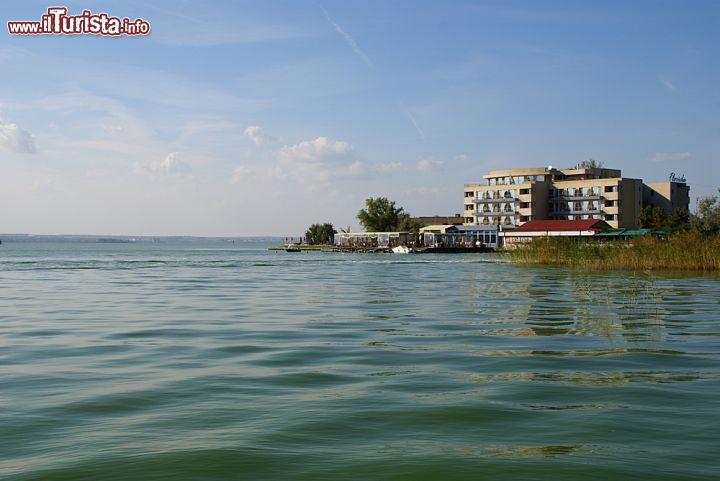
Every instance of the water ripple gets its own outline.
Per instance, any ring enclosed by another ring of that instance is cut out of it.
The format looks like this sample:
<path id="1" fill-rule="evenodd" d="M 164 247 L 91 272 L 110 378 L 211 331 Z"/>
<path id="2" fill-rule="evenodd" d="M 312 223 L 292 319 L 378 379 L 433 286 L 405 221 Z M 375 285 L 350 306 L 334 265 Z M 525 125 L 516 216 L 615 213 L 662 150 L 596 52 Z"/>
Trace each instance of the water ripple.
<path id="1" fill-rule="evenodd" d="M 630 276 L 508 265 L 492 254 L 402 256 L 307 252 L 294 256 L 251 243 L 230 247 L 225 243 L 209 241 L 205 244 L 177 242 L 163 245 L 3 244 L 0 274 L 0 478 L 9 480 L 156 479 L 534 479 L 571 480 L 587 478 L 589 466 L 596 479 L 712 479 L 716 474 L 720 438 L 715 421 L 720 387 L 720 282 L 713 276 L 636 273 Z"/>

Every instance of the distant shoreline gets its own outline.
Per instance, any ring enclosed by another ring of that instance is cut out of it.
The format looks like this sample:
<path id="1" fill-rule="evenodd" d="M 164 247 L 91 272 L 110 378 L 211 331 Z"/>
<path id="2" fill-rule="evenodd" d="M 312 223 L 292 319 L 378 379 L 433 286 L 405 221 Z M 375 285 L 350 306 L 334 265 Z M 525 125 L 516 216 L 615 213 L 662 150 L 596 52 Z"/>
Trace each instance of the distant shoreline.
<path id="1" fill-rule="evenodd" d="M 101 243 L 152 243 L 175 242 L 205 242 L 209 241 L 218 242 L 258 242 L 277 243 L 282 241 L 283 236 L 165 236 L 142 236 L 120 235 L 96 235 L 74 234 L 27 234 L 9 233 L 7 234 L 0 234 L 0 239 L 4 243 L 53 242 Z"/>

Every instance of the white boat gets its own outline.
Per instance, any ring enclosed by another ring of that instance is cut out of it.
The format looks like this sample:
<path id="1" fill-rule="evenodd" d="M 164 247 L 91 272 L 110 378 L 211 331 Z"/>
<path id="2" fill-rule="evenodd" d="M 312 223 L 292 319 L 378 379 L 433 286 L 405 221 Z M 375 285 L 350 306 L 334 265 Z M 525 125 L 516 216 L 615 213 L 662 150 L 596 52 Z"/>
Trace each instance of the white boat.
<path id="1" fill-rule="evenodd" d="M 298 245 L 294 244 L 288 244 L 286 248 L 285 247 L 286 252 L 301 252 L 301 248 Z"/>
<path id="2" fill-rule="evenodd" d="M 413 249 L 407 246 L 403 245 L 402 245 L 397 246 L 392 248 L 392 253 L 399 254 L 408 254 L 414 252 Z"/>

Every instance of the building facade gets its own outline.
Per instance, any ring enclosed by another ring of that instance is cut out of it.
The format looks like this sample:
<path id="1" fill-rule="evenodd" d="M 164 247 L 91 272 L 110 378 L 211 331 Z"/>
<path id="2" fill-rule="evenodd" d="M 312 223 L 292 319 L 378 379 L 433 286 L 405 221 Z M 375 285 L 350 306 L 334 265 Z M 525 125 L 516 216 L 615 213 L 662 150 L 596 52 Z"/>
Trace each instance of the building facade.
<path id="1" fill-rule="evenodd" d="M 505 228 L 514 228 L 532 220 L 581 220 L 594 219 L 606 221 L 613 228 L 629 228 L 635 226 L 641 208 L 645 205 L 654 205 L 652 198 L 662 202 L 668 201 L 674 207 L 689 207 L 688 187 L 672 181 L 675 187 L 668 187 L 666 198 L 664 188 L 651 189 L 643 184 L 642 180 L 622 177 L 620 170 L 601 167 L 586 167 L 580 165 L 570 169 L 557 169 L 552 167 L 515 169 L 492 171 L 484 176 L 485 183 L 464 184 L 464 225 L 493 225 Z"/>
<path id="2" fill-rule="evenodd" d="M 689 188 L 683 178 L 683 182 L 675 181 L 648 183 L 643 186 L 643 204 L 660 207 L 668 217 L 674 210 L 680 208 L 688 209 L 690 201 L 689 192 Z"/>

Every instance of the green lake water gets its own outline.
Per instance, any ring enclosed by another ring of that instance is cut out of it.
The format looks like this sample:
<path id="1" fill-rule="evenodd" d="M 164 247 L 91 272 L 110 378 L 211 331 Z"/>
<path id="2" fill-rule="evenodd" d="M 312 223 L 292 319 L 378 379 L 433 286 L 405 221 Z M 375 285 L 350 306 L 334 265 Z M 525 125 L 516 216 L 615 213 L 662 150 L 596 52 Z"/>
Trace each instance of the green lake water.
<path id="1" fill-rule="evenodd" d="M 409 255 L 271 251 L 261 242 L 171 241 L 156 243 L 5 242 L 0 248 L 0 479 L 7 480 L 554 480 L 706 480 L 720 477 L 720 279 L 715 275 L 650 272 L 593 272 L 507 264 L 494 254 L 448 255 Z"/>

